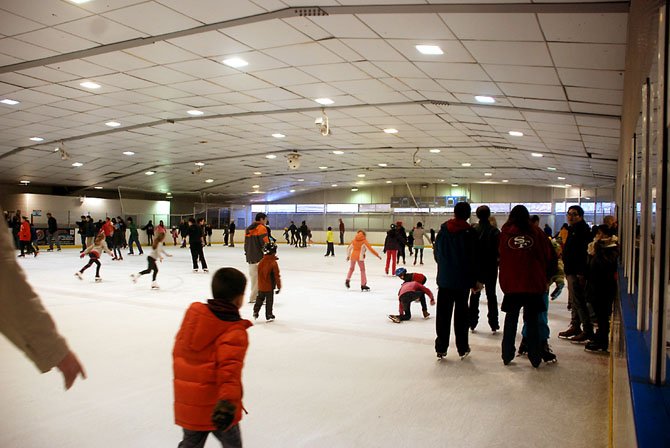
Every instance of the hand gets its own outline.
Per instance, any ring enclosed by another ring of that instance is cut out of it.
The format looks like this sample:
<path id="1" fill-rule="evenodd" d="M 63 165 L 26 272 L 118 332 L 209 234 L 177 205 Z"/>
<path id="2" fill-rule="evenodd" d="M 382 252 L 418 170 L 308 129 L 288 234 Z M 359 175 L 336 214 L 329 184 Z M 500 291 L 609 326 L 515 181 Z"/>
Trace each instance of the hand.
<path id="1" fill-rule="evenodd" d="M 279 294 L 280 293 L 280 289 L 276 289 L 275 294 Z"/>
<path id="2" fill-rule="evenodd" d="M 234 420 L 235 416 L 236 408 L 233 404 L 226 400 L 219 400 L 216 405 L 213 411 L 212 416 L 212 421 L 217 428 L 217 429 L 224 430 L 228 429 L 232 424 Z"/>
<path id="3" fill-rule="evenodd" d="M 382 260 L 382 257 L 378 255 L 377 258 L 380 260 Z"/>
<path id="4" fill-rule="evenodd" d="M 430 305 L 433 306 L 435 306 L 436 303 L 434 299 L 431 299 L 430 301 Z"/>
<path id="5" fill-rule="evenodd" d="M 84 258 L 85 256 L 84 252 L 83 254 L 82 252 L 80 255 L 80 258 Z"/>
<path id="6" fill-rule="evenodd" d="M 62 373 L 64 380 L 65 389 L 68 390 L 72 386 L 76 379 L 78 375 L 81 375 L 83 379 L 86 379 L 86 374 L 81 364 L 72 351 L 70 351 L 56 366 Z"/>
<path id="7" fill-rule="evenodd" d="M 348 257 L 347 256 L 346 261 L 350 261 L 350 257 Z"/>

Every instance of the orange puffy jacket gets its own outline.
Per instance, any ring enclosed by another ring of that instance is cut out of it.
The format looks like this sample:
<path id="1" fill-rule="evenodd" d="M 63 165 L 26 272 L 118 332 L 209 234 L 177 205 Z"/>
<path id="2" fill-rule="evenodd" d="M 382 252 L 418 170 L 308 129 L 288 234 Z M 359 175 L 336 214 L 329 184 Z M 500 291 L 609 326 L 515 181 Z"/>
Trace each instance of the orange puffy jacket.
<path id="1" fill-rule="evenodd" d="M 365 259 L 365 248 L 369 249 L 375 256 L 379 257 L 379 255 L 372 247 L 367 240 L 364 234 L 359 231 L 354 238 L 350 244 L 348 248 L 348 256 L 350 260 L 357 261 Z"/>
<path id="2" fill-rule="evenodd" d="M 182 325 L 177 335 L 173 352 L 174 384 L 174 407 L 176 424 L 186 429 L 194 431 L 212 431 L 216 429 L 211 419 L 214 408 L 218 400 L 226 400 L 235 405 L 236 411 L 232 426 L 238 423 L 242 416 L 242 398 L 243 392 L 241 378 L 244 359 L 248 345 L 248 337 L 246 329 L 253 325 L 248 320 L 224 321 L 216 317 L 205 303 L 192 303 L 186 312 Z"/>
<path id="3" fill-rule="evenodd" d="M 23 220 L 21 223 L 19 234 L 19 239 L 20 241 L 29 242 L 31 241 L 31 232 L 30 225 L 28 221 Z"/>

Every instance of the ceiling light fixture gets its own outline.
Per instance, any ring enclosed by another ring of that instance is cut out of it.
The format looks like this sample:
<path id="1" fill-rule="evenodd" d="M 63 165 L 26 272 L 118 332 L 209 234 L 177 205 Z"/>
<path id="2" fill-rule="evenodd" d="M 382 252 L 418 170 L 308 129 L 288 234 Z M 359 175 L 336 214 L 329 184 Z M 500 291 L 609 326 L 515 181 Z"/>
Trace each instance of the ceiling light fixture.
<path id="1" fill-rule="evenodd" d="M 231 57 L 233 58 L 228 58 L 222 61 L 225 65 L 235 68 L 238 68 L 246 66 L 250 63 L 240 58 L 236 57 Z"/>
<path id="2" fill-rule="evenodd" d="M 510 131 L 508 133 L 510 136 L 521 137 L 525 135 L 522 132 L 518 131 Z"/>
<path id="3" fill-rule="evenodd" d="M 40 137 L 31 137 L 30 140 L 32 141 L 39 142 L 44 141 L 44 138 Z"/>
<path id="4" fill-rule="evenodd" d="M 463 163 L 461 163 L 461 166 L 466 167 L 470 167 L 471 165 L 471 163 L 467 162 Z"/>
<path id="5" fill-rule="evenodd" d="M 206 178 L 205 183 L 213 183 L 214 181 L 214 179 L 213 179 L 209 178 L 211 179 L 207 179 Z"/>
<path id="6" fill-rule="evenodd" d="M 103 187 L 101 186 L 94 186 L 94 189 L 99 190 L 103 189 Z"/>
<path id="7" fill-rule="evenodd" d="M 416 45 L 415 48 L 421 53 L 425 55 L 440 55 L 444 54 L 442 50 L 439 46 L 433 45 Z"/>
<path id="8" fill-rule="evenodd" d="M 263 173 L 259 172 L 255 172 L 252 174 L 256 175 L 260 175 Z"/>
<path id="9" fill-rule="evenodd" d="M 135 152 L 131 151 L 125 151 L 124 150 L 123 155 L 130 156 L 136 155 L 135 154 Z"/>
<path id="10" fill-rule="evenodd" d="M 510 182 L 506 179 L 503 179 L 502 181 L 503 183 L 507 183 Z"/>
<path id="11" fill-rule="evenodd" d="M 334 101 L 332 99 L 328 98 L 318 98 L 314 100 L 314 101 L 322 105 L 329 105 L 334 104 Z"/>
<path id="12" fill-rule="evenodd" d="M 290 193 L 294 193 L 295 191 L 295 189 L 290 189 L 289 191 Z"/>
<path id="13" fill-rule="evenodd" d="M 438 179 L 439 182 L 445 182 L 445 179 Z"/>
<path id="14" fill-rule="evenodd" d="M 304 182 L 304 179 L 302 178 L 297 179 L 298 182 Z"/>
<path id="15" fill-rule="evenodd" d="M 269 154 L 265 156 L 268 159 L 273 159 L 277 158 L 277 156 L 273 154 Z"/>
<path id="16" fill-rule="evenodd" d="M 547 170 L 554 171 L 555 171 L 558 169 L 554 167 L 547 167 Z"/>
<path id="17" fill-rule="evenodd" d="M 332 152 L 334 153 L 333 154 L 339 155 L 343 155 L 345 153 L 342 151 L 336 150 Z"/>
<path id="18" fill-rule="evenodd" d="M 354 192 L 359 191 L 359 189 L 355 187 L 350 190 Z"/>
<path id="19" fill-rule="evenodd" d="M 332 184 L 331 187 L 336 187 L 339 185 L 337 184 Z"/>
<path id="20" fill-rule="evenodd" d="M 77 162 L 75 162 L 70 165 L 74 167 L 79 167 L 83 166 L 83 163 Z"/>
<path id="21" fill-rule="evenodd" d="M 326 166 L 319 166 L 319 169 L 324 170 L 328 169 L 328 167 Z"/>
<path id="22" fill-rule="evenodd" d="M 452 183 L 451 186 L 453 187 L 457 187 L 460 185 L 456 183 Z"/>
<path id="23" fill-rule="evenodd" d="M 357 177 L 362 178 L 366 177 L 366 175 L 364 174 L 358 174 Z"/>
<path id="24" fill-rule="evenodd" d="M 252 188 L 257 189 L 261 187 L 258 185 L 252 185 Z"/>
<path id="25" fill-rule="evenodd" d="M 485 176 L 492 176 L 493 174 L 489 172 L 485 172 L 484 175 Z"/>
<path id="26" fill-rule="evenodd" d="M 479 96 L 475 96 L 475 100 L 480 103 L 489 104 L 495 103 L 496 101 L 493 97 L 489 96 L 485 96 L 477 95 Z"/>
<path id="27" fill-rule="evenodd" d="M 24 185 L 26 185 L 30 184 L 30 181 L 28 180 L 21 180 L 20 183 Z"/>
<path id="28" fill-rule="evenodd" d="M 15 105 L 21 103 L 18 101 L 7 98 L 5 99 L 0 100 L 0 104 L 1 103 L 9 105 Z"/>
<path id="29" fill-rule="evenodd" d="M 189 110 L 188 109 L 187 114 L 194 116 L 200 116 L 204 114 L 205 113 L 199 110 Z"/>
<path id="30" fill-rule="evenodd" d="M 387 180 L 386 183 L 389 184 L 393 182 L 391 180 Z"/>
<path id="31" fill-rule="evenodd" d="M 154 171 L 149 171 L 145 172 L 145 176 L 146 175 L 150 176 L 156 174 L 156 172 Z"/>
<path id="32" fill-rule="evenodd" d="M 378 166 L 382 167 L 386 167 L 389 165 L 385 163 L 379 163 Z"/>
<path id="33" fill-rule="evenodd" d="M 205 166 L 205 163 L 201 162 L 196 162 L 193 164 L 200 167 Z"/>
<path id="34" fill-rule="evenodd" d="M 394 134 L 398 133 L 398 130 L 394 128 L 387 128 L 382 130 L 388 134 Z"/>
<path id="35" fill-rule="evenodd" d="M 531 156 L 534 157 L 540 158 L 543 157 L 543 154 L 539 153 L 531 153 Z"/>
<path id="36" fill-rule="evenodd" d="M 559 180 L 564 180 L 567 178 L 563 177 L 560 176 L 556 178 Z"/>
<path id="37" fill-rule="evenodd" d="M 432 153 L 439 153 L 442 151 L 439 149 L 430 149 L 429 152 Z"/>
<path id="38" fill-rule="evenodd" d="M 121 124 L 119 122 L 113 121 L 109 121 L 104 124 L 110 127 L 119 127 Z"/>
<path id="39" fill-rule="evenodd" d="M 92 89 L 98 89 L 102 86 L 94 82 L 89 81 L 85 81 L 85 82 L 80 83 L 80 86 L 85 88 Z"/>
<path id="40" fill-rule="evenodd" d="M 287 137 L 283 134 L 279 133 L 274 133 L 273 132 L 272 137 L 279 138 L 284 138 Z"/>
<path id="41" fill-rule="evenodd" d="M 68 0 L 71 2 L 77 4 L 81 4 L 89 2 L 91 0 Z"/>

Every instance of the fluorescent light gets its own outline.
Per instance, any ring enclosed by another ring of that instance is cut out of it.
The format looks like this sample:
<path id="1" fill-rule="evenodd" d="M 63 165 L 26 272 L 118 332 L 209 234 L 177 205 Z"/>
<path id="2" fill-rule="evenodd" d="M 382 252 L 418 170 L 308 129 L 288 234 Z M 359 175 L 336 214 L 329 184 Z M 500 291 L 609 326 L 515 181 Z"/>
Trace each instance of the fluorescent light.
<path id="1" fill-rule="evenodd" d="M 100 190 L 104 188 L 101 186 L 96 186 L 95 185 L 94 189 Z"/>
<path id="2" fill-rule="evenodd" d="M 285 138 L 286 136 L 284 134 L 278 133 L 273 133 L 272 136 L 276 138 Z"/>
<path id="3" fill-rule="evenodd" d="M 443 53 L 442 49 L 438 46 L 434 45 L 416 45 L 415 48 L 421 53 L 425 55 L 442 55 Z"/>
<path id="4" fill-rule="evenodd" d="M 74 167 L 79 167 L 83 166 L 83 163 L 77 162 L 75 162 L 70 165 Z"/>
<path id="5" fill-rule="evenodd" d="M 554 171 L 555 171 L 558 169 L 554 167 L 547 167 L 547 170 Z"/>
<path id="6" fill-rule="evenodd" d="M 358 174 L 357 177 L 362 178 L 366 177 L 366 175 L 364 174 Z"/>
<path id="7" fill-rule="evenodd" d="M 331 187 L 336 187 L 339 185 L 337 184 L 332 184 Z"/>
<path id="8" fill-rule="evenodd" d="M 201 162 L 195 162 L 194 164 L 197 166 L 201 167 L 205 165 L 205 163 Z"/>
<path id="9" fill-rule="evenodd" d="M 31 182 L 28 180 L 21 180 L 20 183 L 24 185 L 27 185 Z"/>
<path id="10" fill-rule="evenodd" d="M 531 156 L 539 158 L 543 157 L 543 154 L 539 153 L 531 153 Z"/>
<path id="11" fill-rule="evenodd" d="M 451 186 L 453 187 L 457 187 L 460 185 L 456 183 L 452 183 Z"/>
<path id="12" fill-rule="evenodd" d="M 442 151 L 439 149 L 430 149 L 429 152 L 432 153 L 439 153 Z"/>
<path id="13" fill-rule="evenodd" d="M 135 152 L 131 151 L 124 151 L 123 154 L 129 156 L 135 155 Z"/>
<path id="14" fill-rule="evenodd" d="M 350 190 L 354 192 L 359 191 L 359 189 L 355 187 Z"/>
<path id="15" fill-rule="evenodd" d="M 32 141 L 39 142 L 44 141 L 44 138 L 38 137 L 31 137 L 30 140 Z"/>
<path id="16" fill-rule="evenodd" d="M 556 178 L 559 180 L 564 180 L 567 178 L 563 177 L 560 176 Z"/>
<path id="17" fill-rule="evenodd" d="M 522 132 L 518 131 L 510 131 L 508 133 L 510 136 L 521 137 L 525 135 Z"/>
<path id="18" fill-rule="evenodd" d="M 252 174 L 256 175 L 260 175 L 263 173 L 259 172 L 255 172 Z"/>
<path id="19" fill-rule="evenodd" d="M 290 189 L 289 192 L 293 193 L 294 191 L 295 193 L 295 189 Z"/>
<path id="20" fill-rule="evenodd" d="M 60 150 L 61 148 L 60 147 L 56 147 L 52 150 L 55 152 L 61 151 Z"/>
<path id="21" fill-rule="evenodd" d="M 438 179 L 439 182 L 445 182 L 445 179 Z"/>
<path id="22" fill-rule="evenodd" d="M 199 116 L 204 114 L 204 112 L 197 110 L 189 110 L 188 109 L 187 114 L 194 116 Z"/>
<path id="23" fill-rule="evenodd" d="M 314 101 L 322 105 L 330 105 L 334 103 L 334 102 L 332 99 L 328 98 L 318 98 L 314 100 Z"/>
<path id="24" fill-rule="evenodd" d="M 296 180 L 299 182 L 304 182 L 304 179 L 302 178 Z"/>
<path id="25" fill-rule="evenodd" d="M 573 185 L 569 184 L 565 184 L 566 189 L 567 187 L 571 187 Z"/>
<path id="26" fill-rule="evenodd" d="M 502 181 L 503 183 L 507 183 L 510 182 L 506 179 L 503 179 Z"/>
<path id="27" fill-rule="evenodd" d="M 470 167 L 471 165 L 471 163 L 467 162 L 463 163 L 461 163 L 461 166 L 466 167 Z"/>
<path id="28" fill-rule="evenodd" d="M 389 166 L 385 163 L 379 163 L 378 166 L 382 167 L 386 167 Z"/>
<path id="29" fill-rule="evenodd" d="M 81 4 L 89 2 L 91 0 L 68 0 L 71 2 L 77 4 Z"/>
<path id="30" fill-rule="evenodd" d="M 394 134 L 398 133 L 398 130 L 394 128 L 387 128 L 383 130 L 383 131 L 388 134 Z"/>
<path id="31" fill-rule="evenodd" d="M 267 159 L 275 159 L 277 156 L 273 154 L 269 154 L 265 156 Z"/>
<path id="32" fill-rule="evenodd" d="M 252 188 L 258 189 L 260 186 L 258 185 L 252 185 Z"/>
<path id="33" fill-rule="evenodd" d="M 145 172 L 145 174 L 146 175 L 150 176 L 155 174 L 157 172 L 153 171 L 149 171 Z"/>
<path id="34" fill-rule="evenodd" d="M 387 180 L 386 183 L 389 184 L 393 182 L 391 180 Z"/>
<path id="35" fill-rule="evenodd" d="M 240 58 L 236 57 L 232 57 L 224 60 L 221 62 L 226 65 L 234 68 L 238 68 L 243 67 L 248 65 L 248 62 Z"/>
<path id="36" fill-rule="evenodd" d="M 85 81 L 85 82 L 80 83 L 80 86 L 90 89 L 98 89 L 102 86 L 94 82 L 89 81 Z"/>
<path id="37" fill-rule="evenodd" d="M 15 105 L 21 103 L 18 101 L 7 98 L 5 99 L 0 100 L 0 104 L 1 103 L 9 105 Z"/>
<path id="38" fill-rule="evenodd" d="M 335 150 L 337 151 L 333 151 L 333 154 L 339 155 L 343 155 L 344 153 L 343 151 Z"/>
<path id="39" fill-rule="evenodd" d="M 104 124 L 110 127 L 117 127 L 121 125 L 119 122 L 113 121 L 109 121 Z"/>
<path id="40" fill-rule="evenodd" d="M 491 104 L 496 102 L 496 100 L 492 97 L 488 96 L 484 96 L 478 95 L 480 96 L 475 96 L 475 100 L 480 103 Z"/>
<path id="41" fill-rule="evenodd" d="M 214 179 L 213 179 L 209 178 L 211 179 L 207 179 L 206 178 L 205 183 L 213 183 L 214 181 Z"/>
<path id="42" fill-rule="evenodd" d="M 486 172 L 485 171 L 484 176 L 492 176 L 493 174 L 489 172 Z"/>
<path id="43" fill-rule="evenodd" d="M 326 166 L 319 166 L 319 169 L 324 170 L 328 169 L 328 167 Z"/>

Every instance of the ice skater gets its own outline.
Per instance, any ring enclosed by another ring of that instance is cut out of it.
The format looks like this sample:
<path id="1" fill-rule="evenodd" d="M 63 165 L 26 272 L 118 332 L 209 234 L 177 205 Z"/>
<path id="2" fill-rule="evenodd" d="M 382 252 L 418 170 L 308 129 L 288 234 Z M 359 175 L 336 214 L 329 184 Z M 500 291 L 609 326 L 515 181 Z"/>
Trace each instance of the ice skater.
<path id="1" fill-rule="evenodd" d="M 200 225 L 196 224 L 195 219 L 192 217 L 188 219 L 189 230 L 188 228 L 188 235 L 190 250 L 192 258 L 193 270 L 194 274 L 198 272 L 198 260 L 200 261 L 203 270 L 206 274 L 208 272 L 208 268 L 203 251 L 203 230 Z"/>
<path id="2" fill-rule="evenodd" d="M 79 271 L 74 274 L 78 279 L 83 280 L 83 272 L 96 263 L 96 267 L 95 282 L 101 282 L 100 271 L 101 263 L 99 260 L 103 252 L 107 253 L 111 256 L 114 255 L 105 242 L 105 237 L 104 233 L 99 233 L 95 238 L 93 244 L 89 245 L 84 252 L 80 253 L 80 258 L 84 258 L 86 254 L 90 256 L 89 262 Z"/>
<path id="3" fill-rule="evenodd" d="M 253 310 L 253 315 L 254 319 L 258 319 L 261 308 L 265 302 L 265 309 L 266 321 L 271 322 L 275 320 L 273 310 L 274 294 L 279 294 L 282 286 L 279 268 L 276 255 L 277 249 L 277 245 L 273 242 L 269 242 L 264 245 L 263 250 L 264 255 L 258 265 L 258 292 Z"/>
<path id="4" fill-rule="evenodd" d="M 346 288 L 350 288 L 350 281 L 356 265 L 358 264 L 361 275 L 361 290 L 365 292 L 371 290 L 367 285 L 367 281 L 365 267 L 366 248 L 370 250 L 377 258 L 381 260 L 381 256 L 374 250 L 367 240 L 365 231 L 361 230 L 358 230 L 357 234 L 348 247 L 346 260 L 350 262 L 350 266 L 345 283 Z"/>
<path id="5" fill-rule="evenodd" d="M 410 307 L 412 302 L 417 301 L 421 302 L 422 311 L 424 319 L 428 319 L 430 315 L 427 308 L 425 296 L 427 294 L 430 298 L 431 307 L 435 305 L 435 301 L 432 291 L 416 281 L 409 281 L 402 284 L 398 294 L 400 315 L 388 315 L 389 319 L 395 323 L 399 323 L 411 319 L 411 312 Z"/>
<path id="6" fill-rule="evenodd" d="M 414 244 L 414 260 L 413 265 L 417 265 L 417 255 L 419 258 L 420 265 L 423 265 L 424 245 L 424 240 L 430 244 L 431 244 L 430 240 L 423 227 L 422 222 L 418 222 L 413 230 Z"/>
<path id="7" fill-rule="evenodd" d="M 398 252 L 400 245 L 400 239 L 398 235 L 398 231 L 395 224 L 391 224 L 390 228 L 387 232 L 384 243 L 383 251 L 386 255 L 386 259 L 385 272 L 388 276 L 389 272 L 389 265 L 391 265 L 391 272 L 395 272 L 396 268 L 396 264 L 398 256 Z"/>
<path id="8" fill-rule="evenodd" d="M 162 262 L 163 256 L 172 257 L 172 255 L 168 254 L 163 248 L 163 244 L 166 234 L 164 233 L 157 233 L 152 244 L 152 250 L 147 257 L 148 265 L 147 269 L 135 274 L 131 275 L 132 280 L 135 284 L 141 276 L 153 272 L 152 278 L 151 289 L 159 290 L 159 286 L 156 281 L 158 272 L 157 261 Z"/>
<path id="9" fill-rule="evenodd" d="M 406 268 L 400 267 L 395 272 L 395 276 L 397 276 L 405 282 L 415 281 L 425 286 L 426 280 L 427 282 L 426 276 L 418 272 L 414 273 L 407 272 Z"/>
<path id="10" fill-rule="evenodd" d="M 327 247 L 327 251 L 325 255 L 326 257 L 330 255 L 334 257 L 335 256 L 334 251 L 334 239 L 333 234 L 332 227 L 329 226 L 328 229 L 326 236 Z"/>

